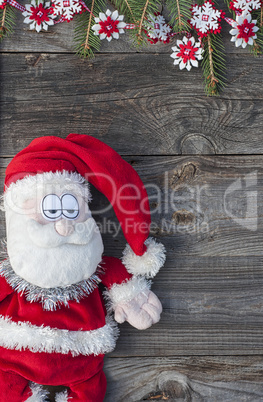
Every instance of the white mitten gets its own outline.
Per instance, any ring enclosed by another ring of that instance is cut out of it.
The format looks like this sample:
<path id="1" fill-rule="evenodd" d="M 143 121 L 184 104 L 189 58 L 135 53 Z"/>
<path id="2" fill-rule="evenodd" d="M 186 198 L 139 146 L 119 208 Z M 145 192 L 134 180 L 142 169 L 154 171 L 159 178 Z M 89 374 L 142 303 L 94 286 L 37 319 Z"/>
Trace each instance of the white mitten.
<path id="1" fill-rule="evenodd" d="M 160 301 L 154 293 L 148 289 L 140 293 L 130 301 L 128 302 L 119 303 L 115 308 L 115 319 L 118 323 L 122 323 L 126 321 L 139 330 L 143 330 L 149 328 L 152 324 L 157 323 L 160 319 L 160 315 L 162 311 L 162 306 Z"/>

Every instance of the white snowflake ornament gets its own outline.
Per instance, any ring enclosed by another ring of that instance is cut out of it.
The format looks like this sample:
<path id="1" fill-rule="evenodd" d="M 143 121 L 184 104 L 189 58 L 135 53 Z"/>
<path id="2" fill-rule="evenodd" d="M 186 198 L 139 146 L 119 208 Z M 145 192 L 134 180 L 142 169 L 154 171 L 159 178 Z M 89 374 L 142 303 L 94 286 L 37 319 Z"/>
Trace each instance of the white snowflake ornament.
<path id="1" fill-rule="evenodd" d="M 25 10 L 22 14 L 25 18 L 23 23 L 30 24 L 30 30 L 35 30 L 39 33 L 42 29 L 47 30 L 48 30 L 48 26 L 54 25 L 54 15 L 52 14 L 52 10 L 49 2 L 42 3 L 40 0 L 37 4 L 35 0 L 31 0 L 31 4 L 25 4 L 26 12 Z"/>
<path id="2" fill-rule="evenodd" d="M 223 15 L 222 11 L 216 9 L 211 1 L 207 0 L 204 4 L 200 6 L 196 4 L 192 8 L 192 17 L 190 21 L 191 26 L 196 29 L 198 33 L 201 37 L 205 36 L 209 33 L 213 33 L 215 34 L 221 32 L 221 26 L 220 22 Z"/>
<path id="3" fill-rule="evenodd" d="M 241 46 L 244 48 L 248 45 L 253 45 L 254 40 L 257 38 L 256 32 L 260 29 L 255 25 L 257 24 L 257 20 L 252 20 L 251 14 L 249 13 L 244 12 L 240 15 L 237 15 L 236 19 L 237 20 L 232 23 L 232 27 L 234 27 L 230 30 L 230 34 L 233 35 L 231 39 L 232 42 L 235 42 L 236 47 Z"/>
<path id="4" fill-rule="evenodd" d="M 232 0 L 234 1 L 230 2 L 230 8 L 234 10 L 235 11 L 237 10 L 243 12 L 243 11 L 248 12 L 252 12 L 252 10 L 256 10 L 261 8 L 262 3 L 261 0 Z"/>
<path id="5" fill-rule="evenodd" d="M 62 15 L 68 22 L 72 20 L 75 14 L 79 14 L 82 10 L 82 6 L 79 1 L 80 0 L 53 0 L 53 10 L 54 16 Z"/>
<path id="6" fill-rule="evenodd" d="M 4 9 L 7 4 L 6 0 L 0 0 L 0 9 Z"/>
<path id="7" fill-rule="evenodd" d="M 190 71 L 192 67 L 198 67 L 198 60 L 201 60 L 203 58 L 202 54 L 203 50 L 200 46 L 200 42 L 195 42 L 194 37 L 188 38 L 184 36 L 182 40 L 177 40 L 176 45 L 178 46 L 172 47 L 173 52 L 171 56 L 174 60 L 174 65 L 179 65 L 179 69 L 181 70 L 185 68 Z"/>
<path id="8" fill-rule="evenodd" d="M 149 15 L 145 24 L 147 35 L 152 43 L 155 43 L 159 41 L 166 42 L 170 41 L 169 40 L 169 35 L 172 29 L 165 21 L 165 18 L 159 13 L 155 15 Z"/>
<path id="9" fill-rule="evenodd" d="M 99 36 L 101 40 L 105 39 L 105 38 L 109 41 L 111 41 L 113 37 L 115 39 L 119 39 L 119 34 L 125 33 L 124 29 L 127 23 L 123 22 L 124 17 L 123 15 L 119 15 L 117 10 L 116 10 L 112 13 L 109 9 L 104 13 L 99 13 L 99 17 L 95 17 L 95 22 L 97 23 L 91 27 L 94 31 L 94 35 L 95 35 Z"/>

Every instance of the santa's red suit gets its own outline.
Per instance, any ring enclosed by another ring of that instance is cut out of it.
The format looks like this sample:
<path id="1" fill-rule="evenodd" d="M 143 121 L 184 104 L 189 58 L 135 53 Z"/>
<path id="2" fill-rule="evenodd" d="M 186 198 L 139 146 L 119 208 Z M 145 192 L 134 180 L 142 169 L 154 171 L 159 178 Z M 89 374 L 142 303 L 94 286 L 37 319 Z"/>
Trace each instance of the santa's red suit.
<path id="1" fill-rule="evenodd" d="M 68 307 L 62 306 L 54 311 L 45 311 L 39 302 L 30 302 L 22 295 L 13 290 L 2 275 L 0 279 L 0 319 L 3 329 L 0 335 L 0 402 L 7 402 L 5 394 L 9 396 L 11 402 L 25 401 L 33 394 L 29 382 L 50 385 L 64 385 L 70 388 L 68 395 L 68 400 L 91 401 L 103 401 L 106 388 L 106 383 L 103 370 L 103 354 L 114 349 L 118 331 L 116 326 L 110 318 L 106 319 L 107 314 L 101 292 L 97 287 L 91 294 L 85 297 L 78 302 L 69 300 Z M 118 258 L 104 257 L 101 265 L 104 272 L 100 275 L 102 284 L 110 289 L 115 284 L 127 283 L 132 277 Z"/>

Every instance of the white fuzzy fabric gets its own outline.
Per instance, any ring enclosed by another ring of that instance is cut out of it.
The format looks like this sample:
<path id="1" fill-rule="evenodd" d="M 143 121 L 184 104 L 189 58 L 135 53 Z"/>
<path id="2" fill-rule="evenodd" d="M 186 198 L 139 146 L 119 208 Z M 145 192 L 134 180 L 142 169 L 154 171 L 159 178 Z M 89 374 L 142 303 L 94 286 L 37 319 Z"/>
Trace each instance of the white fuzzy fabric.
<path id="1" fill-rule="evenodd" d="M 68 393 L 66 389 L 65 391 L 63 391 L 59 393 L 56 394 L 55 398 L 55 402 L 66 402 L 70 399 L 68 399 Z"/>
<path id="2" fill-rule="evenodd" d="M 59 353 L 66 354 L 70 352 L 73 356 L 82 355 L 97 355 L 106 353 L 112 351 L 116 344 L 116 340 L 118 336 L 118 330 L 117 325 L 111 317 L 106 317 L 106 325 L 98 329 L 87 331 L 71 331 L 64 329 L 58 329 L 47 326 L 43 326 L 39 327 L 28 322 L 13 322 L 9 317 L 0 316 L 0 346 L 4 347 L 8 349 L 23 350 L 27 349 L 33 352 Z"/>
<path id="3" fill-rule="evenodd" d="M 27 176 L 22 179 L 10 184 L 10 185 L 6 190 L 4 196 L 4 206 L 8 205 L 14 209 L 14 206 L 19 207 L 28 199 L 35 198 L 42 193 L 43 189 L 48 189 L 51 193 L 55 190 L 61 190 L 68 192 L 73 191 L 77 195 L 83 196 L 88 203 L 91 199 L 91 195 L 88 182 L 79 174 L 75 172 L 69 172 L 64 170 L 63 172 L 48 172 Z"/>
<path id="4" fill-rule="evenodd" d="M 129 280 L 120 284 L 114 284 L 111 289 L 104 292 L 104 296 L 106 297 L 107 303 L 107 307 L 110 311 L 114 310 L 120 304 L 124 303 L 128 303 L 140 294 L 143 293 L 147 294 L 151 286 L 151 282 L 142 277 L 134 277 Z"/>
<path id="5" fill-rule="evenodd" d="M 128 244 L 126 246 L 123 253 L 122 261 L 126 268 L 128 272 L 134 275 L 144 275 L 149 278 L 153 277 L 159 272 L 160 268 L 164 265 L 166 257 L 165 254 L 165 246 L 161 243 L 157 243 L 155 239 L 149 238 L 144 242 L 147 247 L 147 251 L 141 256 L 136 255 Z"/>
<path id="6" fill-rule="evenodd" d="M 47 390 L 43 389 L 44 388 L 40 385 L 35 383 L 30 383 L 30 388 L 32 392 L 32 395 L 25 401 L 28 402 L 42 402 L 47 401 L 48 394 L 49 394 Z"/>
<path id="7" fill-rule="evenodd" d="M 90 217 L 84 222 L 79 223 L 81 230 L 77 226 L 72 234 L 68 236 L 60 236 L 55 230 L 54 223 L 50 223 L 43 225 L 39 223 L 25 214 L 18 213 L 11 208 L 6 208 L 6 215 L 7 243 L 7 249 L 12 268 L 17 275 L 34 285 L 44 288 L 64 287 L 88 279 L 95 271 L 102 258 L 103 248 L 103 241 L 98 227 L 94 219 Z"/>
<path id="8" fill-rule="evenodd" d="M 79 302 L 84 297 L 85 297 L 91 293 L 97 288 L 99 283 L 101 283 L 101 277 L 105 271 L 103 269 L 99 264 L 94 274 L 93 274 L 87 279 L 71 285 L 65 286 L 67 287 L 44 288 L 31 284 L 15 273 L 11 266 L 9 258 L 5 248 L 0 253 L 0 257 L 4 259 L 0 263 L 0 276 L 3 276 L 7 282 L 15 291 L 24 295 L 27 301 L 31 302 L 40 302 L 44 310 L 54 311 L 62 305 L 68 307 L 70 299 Z"/>

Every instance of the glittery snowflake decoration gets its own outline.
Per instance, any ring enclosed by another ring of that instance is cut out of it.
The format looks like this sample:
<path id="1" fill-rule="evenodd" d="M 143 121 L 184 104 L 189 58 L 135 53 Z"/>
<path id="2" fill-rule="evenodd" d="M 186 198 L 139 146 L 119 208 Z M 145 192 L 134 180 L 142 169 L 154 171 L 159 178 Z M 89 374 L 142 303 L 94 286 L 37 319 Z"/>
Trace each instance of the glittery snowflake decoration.
<path id="1" fill-rule="evenodd" d="M 26 4 L 25 6 L 26 10 L 22 14 L 25 18 L 23 23 L 30 24 L 30 30 L 35 30 L 39 33 L 42 29 L 44 30 L 48 30 L 48 26 L 54 25 L 54 15 L 52 14 L 52 10 L 50 7 L 50 3 L 48 2 L 43 3 L 39 0 L 37 4 L 35 0 L 31 0 L 31 4 Z"/>
<path id="2" fill-rule="evenodd" d="M 75 14 L 81 13 L 82 11 L 82 6 L 79 1 L 80 0 L 53 0 L 53 12 L 54 16 L 58 16 L 60 15 L 64 17 L 68 22 L 72 20 Z"/>
<path id="3" fill-rule="evenodd" d="M 0 0 L 0 9 L 4 9 L 7 3 L 5 0 Z"/>
<path id="4" fill-rule="evenodd" d="M 234 0 L 230 2 L 230 9 L 235 10 L 233 11 L 238 11 L 242 13 L 243 11 L 250 12 L 253 10 L 256 10 L 261 8 L 262 4 L 261 0 Z"/>
<path id="5" fill-rule="evenodd" d="M 232 27 L 234 27 L 230 30 L 230 34 L 233 35 L 231 39 L 232 42 L 235 42 L 236 47 L 240 46 L 241 45 L 244 49 L 247 45 L 253 45 L 254 41 L 257 37 L 256 32 L 260 29 L 255 25 L 257 24 L 257 20 L 253 20 L 251 21 L 252 18 L 250 13 L 245 12 L 240 15 L 237 15 L 236 19 L 237 20 L 232 23 Z"/>
<path id="6" fill-rule="evenodd" d="M 179 65 L 179 69 L 181 70 L 185 68 L 190 71 L 192 67 L 198 67 L 198 60 L 200 60 L 204 57 L 202 57 L 203 50 L 200 46 L 200 42 L 195 42 L 194 37 L 188 38 L 184 36 L 182 40 L 177 40 L 176 45 L 178 46 L 172 47 L 173 52 L 171 56 L 174 60 L 174 65 Z"/>
<path id="7" fill-rule="evenodd" d="M 205 36 L 210 33 L 214 33 L 215 34 L 221 32 L 221 26 L 220 22 L 224 15 L 222 11 L 215 8 L 213 3 L 209 0 L 206 0 L 204 4 L 200 6 L 196 4 L 192 8 L 192 17 L 190 21 L 191 26 L 196 29 L 198 33 L 201 37 Z"/>
<path id="8" fill-rule="evenodd" d="M 99 17 L 95 17 L 95 22 L 97 23 L 91 27 L 94 31 L 94 35 L 95 35 L 99 36 L 101 40 L 105 39 L 105 38 L 109 41 L 111 41 L 113 37 L 115 39 L 119 39 L 119 34 L 124 33 L 124 28 L 126 27 L 126 23 L 122 21 L 124 17 L 123 15 L 119 15 L 117 10 L 115 10 L 112 14 L 109 9 L 104 13 L 99 13 Z"/>
<path id="9" fill-rule="evenodd" d="M 161 41 L 168 44 L 169 40 L 169 35 L 172 29 L 165 21 L 165 18 L 159 13 L 154 14 L 156 15 L 152 15 L 152 14 L 147 17 L 147 21 L 145 23 L 146 30 L 145 31 L 148 37 L 149 37 L 149 41 L 153 44 L 159 42 L 157 41 Z"/>

